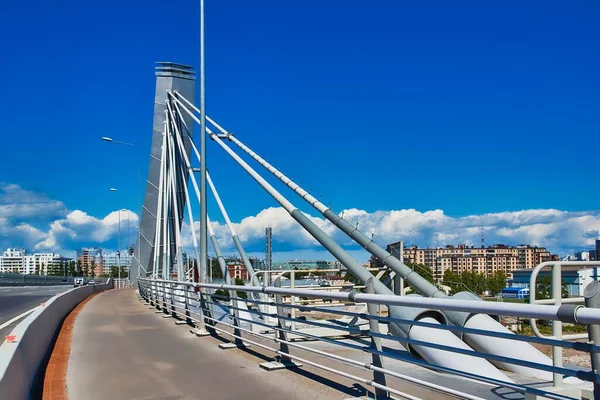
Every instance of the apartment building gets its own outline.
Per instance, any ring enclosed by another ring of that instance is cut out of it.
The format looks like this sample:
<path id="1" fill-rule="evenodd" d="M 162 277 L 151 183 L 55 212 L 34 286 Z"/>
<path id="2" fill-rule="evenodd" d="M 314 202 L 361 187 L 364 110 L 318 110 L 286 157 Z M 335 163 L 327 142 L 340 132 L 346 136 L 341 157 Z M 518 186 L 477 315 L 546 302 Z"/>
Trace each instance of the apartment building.
<path id="1" fill-rule="evenodd" d="M 47 275 L 49 271 L 67 263 L 71 261 L 71 259 L 63 257 L 59 254 L 53 253 L 39 253 L 27 254 L 26 249 L 7 248 L 0 257 L 0 273 L 7 273 L 34 274 L 40 274 Z"/>
<path id="2" fill-rule="evenodd" d="M 423 264 L 429 267 L 437 280 L 440 280 L 447 269 L 457 273 L 471 271 L 489 275 L 499 271 L 505 272 L 511 277 L 514 270 L 532 268 L 541 263 L 552 259 L 552 255 L 546 248 L 527 245 L 509 246 L 501 244 L 479 248 L 472 246 L 461 245 L 455 246 L 451 245 L 435 248 L 420 248 L 416 246 L 405 247 L 401 241 L 387 245 L 387 250 L 396 257 L 418 264 Z"/>
<path id="3" fill-rule="evenodd" d="M 103 252 L 101 248 L 97 247 L 85 247 L 77 250 L 77 262 L 84 268 L 92 266 L 94 271 L 94 276 L 98 276 L 102 274 L 103 264 Z"/>
<path id="4" fill-rule="evenodd" d="M 121 252 L 120 256 L 118 252 L 106 253 L 102 253 L 102 273 L 106 274 L 110 274 L 112 268 L 119 266 L 126 267 L 128 271 L 131 264 L 133 257 L 133 248 L 123 252 Z"/>

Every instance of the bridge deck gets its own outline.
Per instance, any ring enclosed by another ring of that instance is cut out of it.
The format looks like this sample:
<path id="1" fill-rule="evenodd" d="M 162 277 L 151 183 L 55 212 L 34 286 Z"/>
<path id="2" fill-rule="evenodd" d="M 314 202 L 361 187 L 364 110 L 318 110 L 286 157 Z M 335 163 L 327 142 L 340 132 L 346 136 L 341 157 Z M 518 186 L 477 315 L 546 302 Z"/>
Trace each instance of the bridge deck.
<path id="1" fill-rule="evenodd" d="M 167 399 L 283 399 L 342 399 L 361 394 L 361 389 L 351 384 L 332 387 L 308 378 L 305 373 L 286 371 L 267 372 L 257 366 L 262 361 L 257 355 L 238 350 L 220 350 L 217 345 L 220 341 L 213 337 L 197 338 L 184 326 L 176 326 L 171 319 L 163 319 L 138 301 L 134 290 L 111 290 L 97 296 L 84 306 L 75 323 L 67 376 L 67 387 L 70 400 Z"/>

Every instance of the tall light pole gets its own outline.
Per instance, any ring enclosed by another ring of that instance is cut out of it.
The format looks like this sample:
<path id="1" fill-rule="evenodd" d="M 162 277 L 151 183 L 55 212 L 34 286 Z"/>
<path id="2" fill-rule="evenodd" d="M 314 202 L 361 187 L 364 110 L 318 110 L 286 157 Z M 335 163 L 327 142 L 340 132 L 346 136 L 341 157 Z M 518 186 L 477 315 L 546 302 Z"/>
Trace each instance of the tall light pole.
<path id="1" fill-rule="evenodd" d="M 137 272 L 138 278 L 141 274 L 140 251 L 141 227 L 139 226 L 140 220 L 141 222 L 142 206 L 140 200 L 140 192 L 141 172 L 141 168 L 138 162 L 138 179 L 136 191 L 137 195 L 137 204 L 139 208 L 138 223 L 138 229 L 137 246 L 138 250 L 137 259 L 138 265 Z M 134 147 L 136 147 L 135 144 L 127 142 L 116 140 L 110 137 L 101 137 L 102 140 L 111 143 L 119 144 Z M 128 218 L 128 236 L 127 240 L 129 241 L 129 215 Z"/>
<path id="2" fill-rule="evenodd" d="M 119 207 L 118 214 L 118 242 L 117 257 L 118 279 L 118 288 L 120 287 L 121 283 L 121 272 L 120 253 L 120 248 L 121 246 L 120 242 L 121 230 L 120 218 L 121 210 Z M 109 191 L 117 193 L 117 203 L 119 203 L 118 198 L 118 190 L 115 188 L 110 188 Z"/>
<path id="3" fill-rule="evenodd" d="M 205 94 L 205 86 L 204 27 L 204 0 L 200 0 L 200 93 L 200 159 L 200 251 L 201 256 L 200 261 L 200 281 L 206 284 L 207 278 L 207 211 L 206 192 L 207 188 L 206 179 L 206 167 L 207 163 L 206 154 L 206 127 Z"/>

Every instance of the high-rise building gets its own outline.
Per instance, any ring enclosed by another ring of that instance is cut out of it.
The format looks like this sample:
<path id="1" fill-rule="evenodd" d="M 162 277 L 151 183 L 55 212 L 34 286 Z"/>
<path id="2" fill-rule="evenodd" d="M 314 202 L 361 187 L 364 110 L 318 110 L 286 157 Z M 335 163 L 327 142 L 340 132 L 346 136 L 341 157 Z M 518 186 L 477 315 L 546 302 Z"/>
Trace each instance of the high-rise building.
<path id="1" fill-rule="evenodd" d="M 84 269 L 92 267 L 94 272 L 94 276 L 98 276 L 103 273 L 103 253 L 101 248 L 97 247 L 87 247 L 85 248 L 81 248 L 77 250 L 77 261 Z"/>

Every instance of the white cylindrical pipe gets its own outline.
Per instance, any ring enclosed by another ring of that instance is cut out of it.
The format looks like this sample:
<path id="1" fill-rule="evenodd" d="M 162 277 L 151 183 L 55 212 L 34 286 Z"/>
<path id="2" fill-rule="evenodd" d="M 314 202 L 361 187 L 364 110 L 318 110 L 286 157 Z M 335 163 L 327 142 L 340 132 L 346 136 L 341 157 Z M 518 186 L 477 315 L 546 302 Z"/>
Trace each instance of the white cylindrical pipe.
<path id="1" fill-rule="evenodd" d="M 514 383 L 510 378 L 496 368 L 484 358 L 478 358 L 466 355 L 436 349 L 429 347 L 410 344 L 427 362 L 436 365 L 441 365 L 445 367 L 506 382 Z M 452 334 L 442 334 L 449 333 L 432 328 L 420 326 L 413 326 L 409 332 L 409 339 L 417 340 L 467 350 L 473 350 L 456 336 Z M 440 324 L 434 318 L 426 317 L 418 321 L 434 324 Z"/>
<path id="2" fill-rule="evenodd" d="M 497 354 L 503 356 L 537 363 L 552 366 L 552 360 L 534 347 L 528 343 L 515 340 L 506 339 L 466 333 L 463 336 L 464 341 L 477 351 L 492 354 Z M 511 334 L 512 332 L 488 316 L 483 314 L 476 314 L 467 320 L 464 326 L 467 328 Z M 550 372 L 526 367 L 493 360 L 493 364 L 500 368 L 521 374 L 534 377 L 545 380 L 552 380 L 553 374 Z"/>

